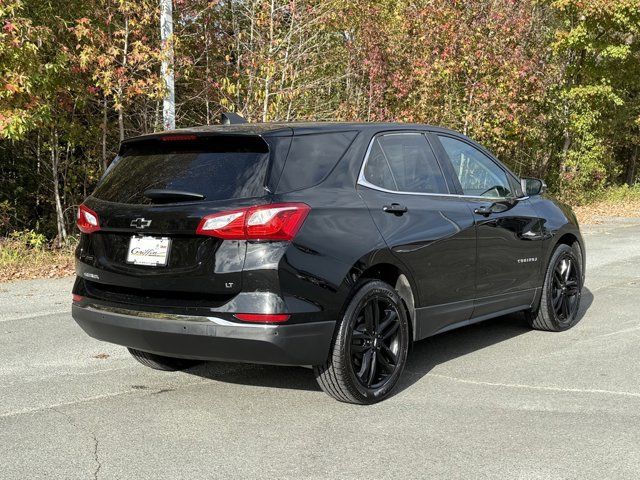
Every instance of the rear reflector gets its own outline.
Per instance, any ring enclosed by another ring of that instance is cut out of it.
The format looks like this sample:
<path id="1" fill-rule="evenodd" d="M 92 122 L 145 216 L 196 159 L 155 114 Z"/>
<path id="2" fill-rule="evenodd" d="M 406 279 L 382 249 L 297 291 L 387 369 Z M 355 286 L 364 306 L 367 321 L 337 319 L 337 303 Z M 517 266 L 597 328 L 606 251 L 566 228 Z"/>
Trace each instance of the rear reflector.
<path id="1" fill-rule="evenodd" d="M 83 204 L 81 204 L 78 209 L 77 216 L 77 225 L 79 229 L 82 233 L 91 233 L 100 230 L 99 219 L 98 215 L 92 210 Z"/>
<path id="2" fill-rule="evenodd" d="M 72 294 L 72 302 L 74 302 L 74 303 L 82 301 L 84 297 L 81 296 L 76 294 Z"/>
<path id="3" fill-rule="evenodd" d="M 310 210 L 309 206 L 303 203 L 279 203 L 245 208 L 237 210 L 218 213 L 206 216 L 202 219 L 195 233 L 226 239 L 257 240 L 272 240 L 291 241 L 299 231 Z"/>
<path id="4" fill-rule="evenodd" d="M 237 319 L 248 322 L 259 323 L 278 323 L 287 321 L 291 316 L 287 314 L 253 314 L 239 313 L 234 315 Z"/>

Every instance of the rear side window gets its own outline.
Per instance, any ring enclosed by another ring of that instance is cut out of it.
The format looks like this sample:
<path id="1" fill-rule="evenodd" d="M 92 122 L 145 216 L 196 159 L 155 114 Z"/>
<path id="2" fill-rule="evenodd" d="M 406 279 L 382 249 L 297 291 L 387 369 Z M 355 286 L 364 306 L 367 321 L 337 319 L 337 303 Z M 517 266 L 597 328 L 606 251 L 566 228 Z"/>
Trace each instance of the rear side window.
<path id="1" fill-rule="evenodd" d="M 389 163 L 381 147 L 380 143 L 377 138 L 373 144 L 365 167 L 364 174 L 367 181 L 379 187 L 389 190 L 398 191 L 398 187 L 395 179 L 391 171 Z"/>
<path id="2" fill-rule="evenodd" d="M 204 195 L 204 201 L 211 201 L 253 197 L 264 195 L 264 182 L 269 160 L 268 148 L 265 142 L 257 137 L 211 137 L 194 140 L 163 142 L 159 140 L 151 140 L 132 145 L 121 157 L 100 183 L 93 194 L 96 198 L 112 202 L 131 204 L 149 204 L 153 202 L 142 194 L 147 190 L 152 189 L 186 191 Z"/>
<path id="3" fill-rule="evenodd" d="M 375 139 L 370 152 L 364 172 L 365 179 L 370 183 L 388 190 L 410 193 L 448 193 L 445 178 L 427 140 L 421 133 L 412 134 L 395 134 L 379 136 Z"/>
<path id="4" fill-rule="evenodd" d="M 279 193 L 292 191 L 312 187 L 324 180 L 345 153 L 356 135 L 356 132 L 341 132 L 337 133 L 310 134 L 292 137 L 291 145 L 283 171 L 277 189 Z"/>

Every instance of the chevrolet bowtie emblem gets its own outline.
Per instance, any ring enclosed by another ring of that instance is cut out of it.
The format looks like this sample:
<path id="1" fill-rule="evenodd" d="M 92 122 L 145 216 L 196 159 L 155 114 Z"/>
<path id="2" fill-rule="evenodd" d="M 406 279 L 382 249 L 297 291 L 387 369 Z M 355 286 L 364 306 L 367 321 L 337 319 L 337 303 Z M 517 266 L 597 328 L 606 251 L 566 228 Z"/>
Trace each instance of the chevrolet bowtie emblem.
<path id="1" fill-rule="evenodd" d="M 150 226 L 152 221 L 144 218 L 137 218 L 133 220 L 132 220 L 130 224 L 131 227 L 134 227 L 138 229 L 143 229 Z"/>

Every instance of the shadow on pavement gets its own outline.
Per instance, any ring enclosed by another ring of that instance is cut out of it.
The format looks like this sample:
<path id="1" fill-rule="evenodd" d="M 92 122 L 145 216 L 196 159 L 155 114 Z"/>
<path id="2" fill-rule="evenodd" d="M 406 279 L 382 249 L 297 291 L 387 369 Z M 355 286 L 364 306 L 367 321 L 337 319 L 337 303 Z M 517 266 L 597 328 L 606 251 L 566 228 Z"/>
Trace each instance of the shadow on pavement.
<path id="1" fill-rule="evenodd" d="M 410 351 L 406 369 L 412 373 L 403 375 L 396 389 L 396 394 L 408 388 L 438 365 L 459 357 L 491 346 L 532 331 L 521 312 L 496 318 L 431 337 L 415 343 Z M 301 367 L 289 367 L 217 362 L 209 362 L 190 369 L 186 373 L 217 381 L 263 387 L 316 391 L 320 390 L 310 369 Z M 593 294 L 584 286 L 579 315 L 580 321 L 594 300 Z"/>

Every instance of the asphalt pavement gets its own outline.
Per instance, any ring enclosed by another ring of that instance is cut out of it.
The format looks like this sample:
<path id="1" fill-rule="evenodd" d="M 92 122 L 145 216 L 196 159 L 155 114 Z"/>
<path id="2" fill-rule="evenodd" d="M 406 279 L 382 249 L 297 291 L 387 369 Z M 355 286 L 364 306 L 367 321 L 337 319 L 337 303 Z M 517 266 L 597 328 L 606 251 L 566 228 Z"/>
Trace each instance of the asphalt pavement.
<path id="1" fill-rule="evenodd" d="M 613 221 L 583 229 L 587 248 L 587 279 L 578 326 L 565 333 L 532 332 L 518 313 L 430 338 L 415 345 L 397 395 L 369 408 L 338 403 L 320 391 L 309 369 L 218 363 L 209 363 L 184 372 L 169 373 L 150 370 L 135 362 L 124 348 L 90 339 L 70 318 L 70 279 L 26 281 L 0 285 L 0 479 L 53 478 L 76 479 L 278 479 L 282 478 L 345 479 L 383 478 L 640 479 L 640 221 Z"/>

